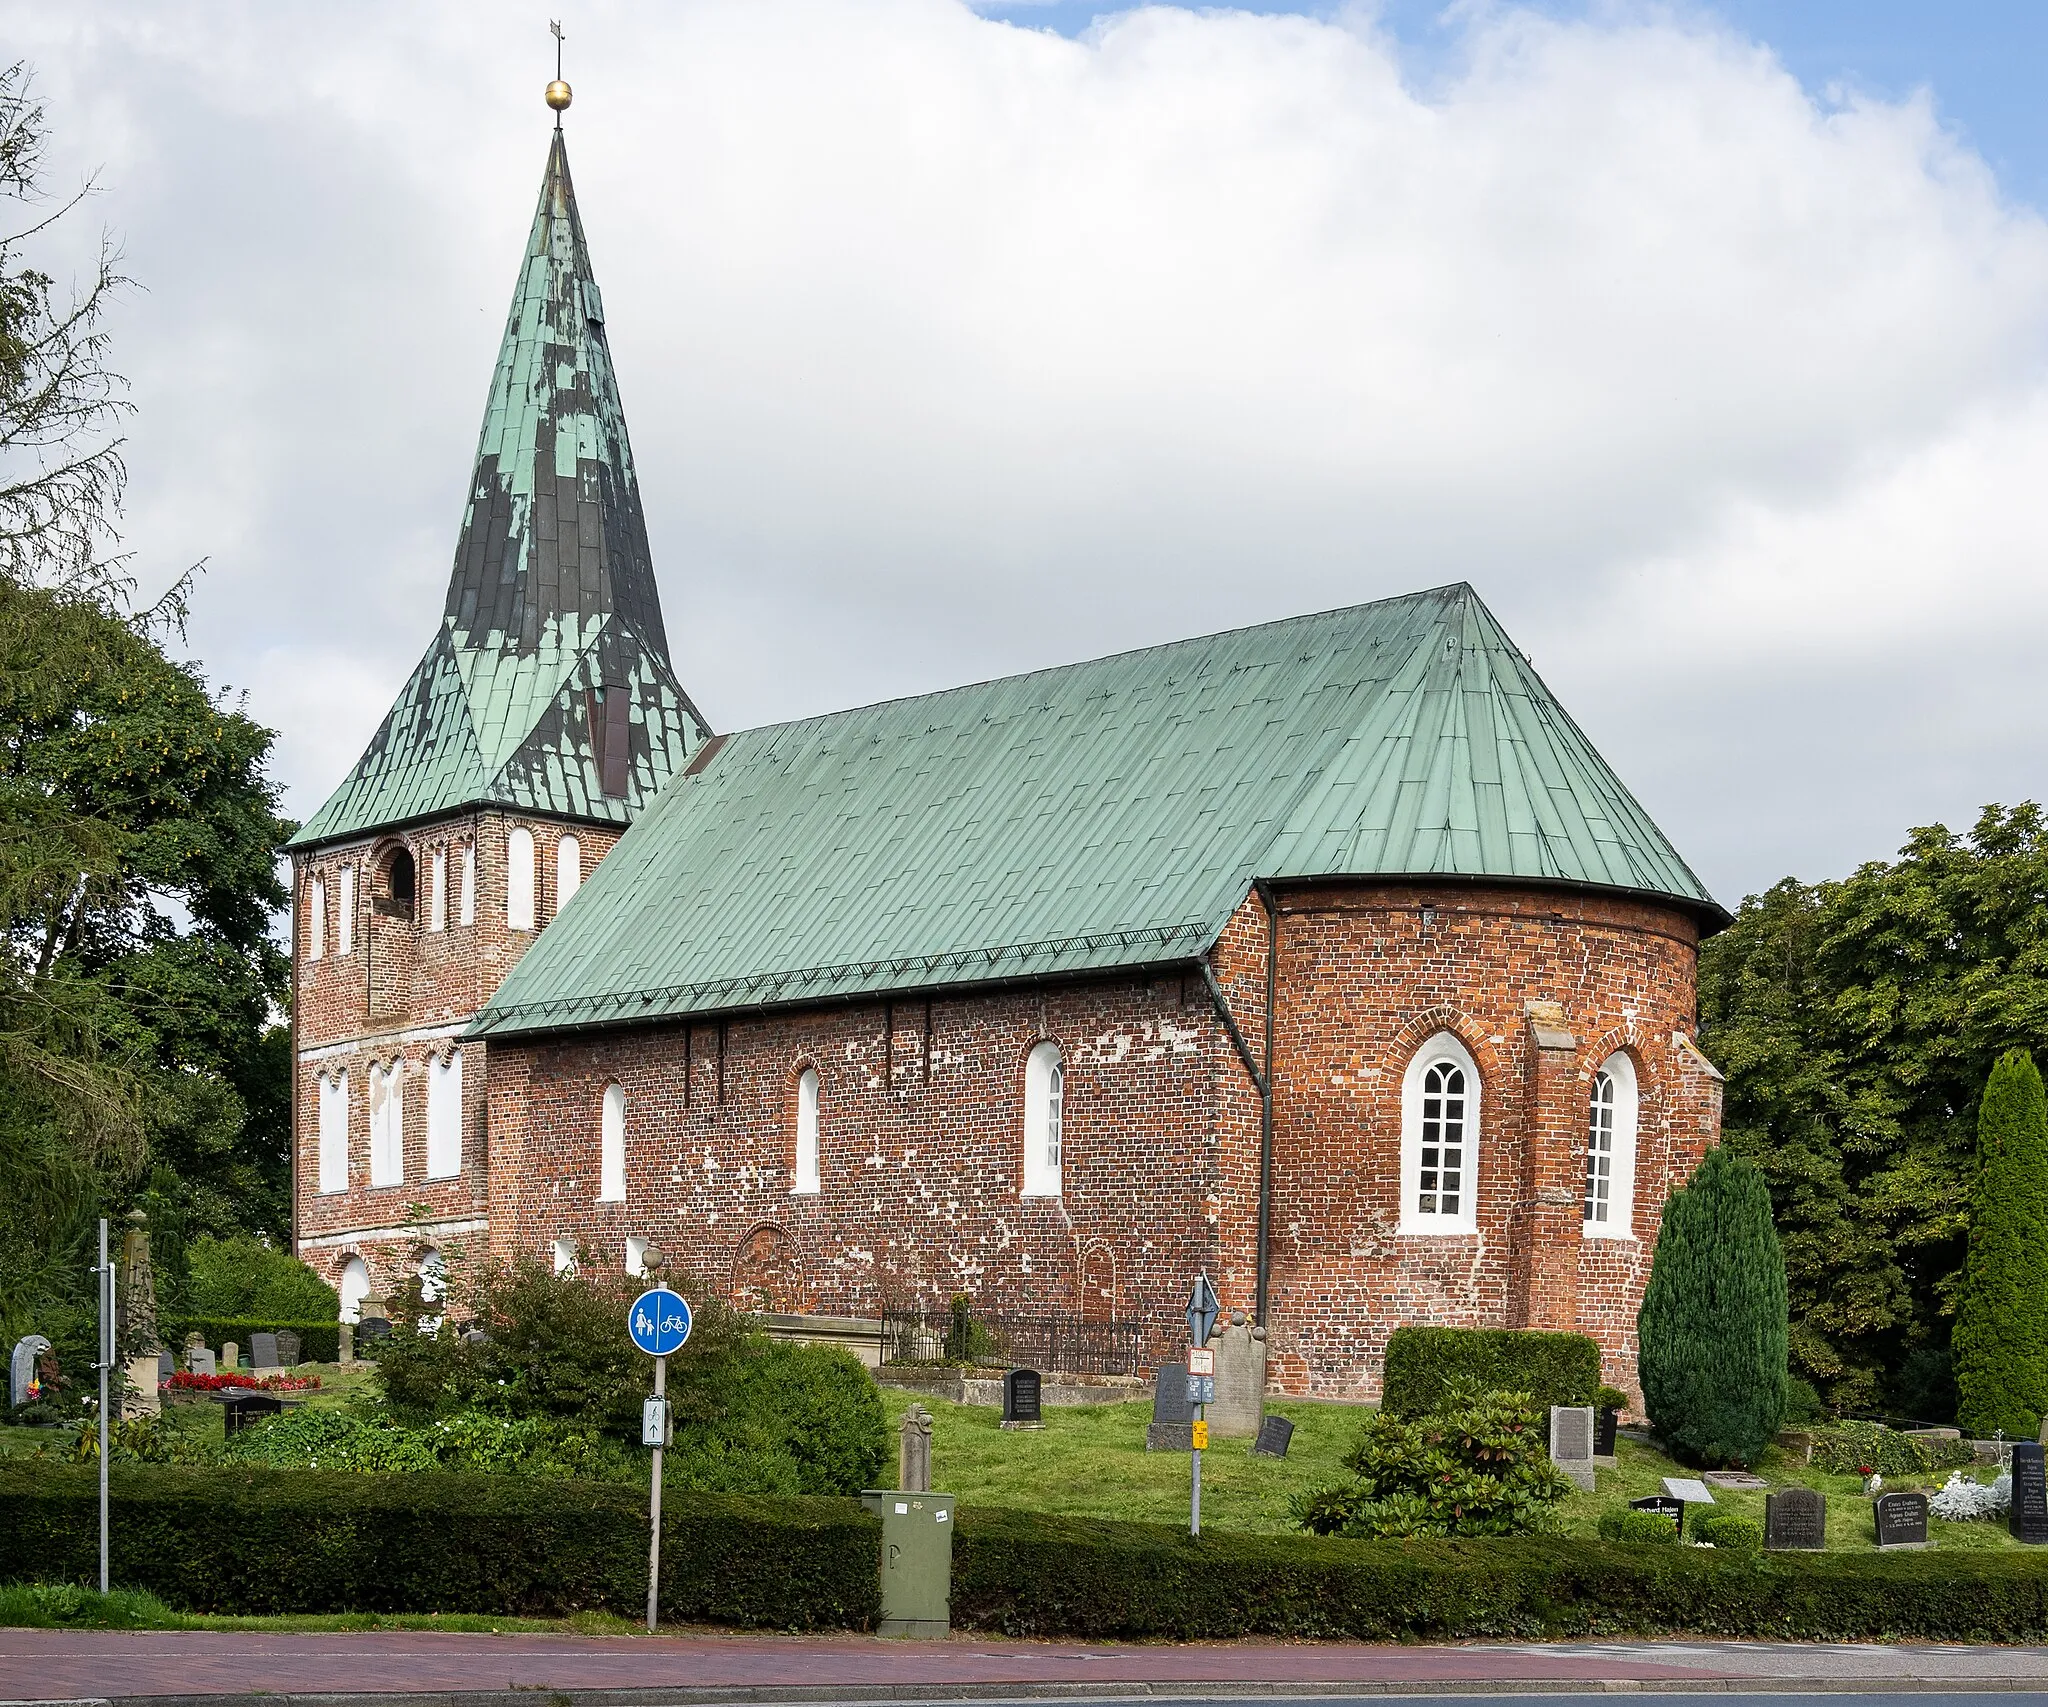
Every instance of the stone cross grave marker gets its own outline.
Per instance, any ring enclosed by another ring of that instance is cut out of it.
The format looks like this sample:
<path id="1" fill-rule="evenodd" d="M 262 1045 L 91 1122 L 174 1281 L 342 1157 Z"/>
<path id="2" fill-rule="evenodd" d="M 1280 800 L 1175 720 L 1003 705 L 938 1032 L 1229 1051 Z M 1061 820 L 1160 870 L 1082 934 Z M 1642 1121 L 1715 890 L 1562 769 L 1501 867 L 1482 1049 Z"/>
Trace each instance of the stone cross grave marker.
<path id="1" fill-rule="evenodd" d="M 221 1373 L 239 1373 L 239 1347 L 237 1342 L 230 1340 L 224 1342 L 220 1353 L 219 1364 Z"/>
<path id="2" fill-rule="evenodd" d="M 1004 1411 L 1000 1426 L 1004 1429 L 1037 1429 L 1043 1427 L 1041 1407 L 1042 1379 L 1040 1372 L 1029 1369 L 1013 1369 L 1004 1376 Z"/>
<path id="3" fill-rule="evenodd" d="M 1663 1517 L 1672 1522 L 1678 1534 L 1682 1537 L 1686 1502 L 1666 1495 L 1633 1499 L 1629 1502 L 1632 1509 L 1651 1512 Z"/>
<path id="4" fill-rule="evenodd" d="M 1262 1422 L 1267 1358 L 1266 1329 L 1251 1323 L 1243 1311 L 1231 1311 L 1228 1325 L 1212 1340 L 1216 1353 L 1216 1400 L 1206 1410 L 1212 1438 L 1255 1438 Z"/>
<path id="5" fill-rule="evenodd" d="M 38 1334 L 30 1334 L 17 1341 L 11 1353 L 10 1366 L 10 1405 L 19 1405 L 28 1401 L 28 1388 L 35 1383 L 39 1356 L 51 1348 L 51 1341 Z"/>
<path id="6" fill-rule="evenodd" d="M 1914 1492 L 1880 1493 L 1873 1502 L 1878 1548 L 1925 1548 L 1929 1543 L 1928 1528 L 1929 1502 L 1927 1494 Z"/>
<path id="7" fill-rule="evenodd" d="M 1284 1459 L 1288 1454 L 1295 1425 L 1291 1420 L 1275 1415 L 1268 1415 L 1262 1421 L 1258 1435 L 1251 1449 L 1253 1455 Z"/>
<path id="8" fill-rule="evenodd" d="M 202 1344 L 197 1346 L 188 1346 L 186 1357 L 186 1367 L 189 1372 L 211 1376 L 217 1373 L 215 1352 Z"/>
<path id="9" fill-rule="evenodd" d="M 933 1421 L 930 1414 L 921 1404 L 913 1403 L 906 1412 L 899 1427 L 899 1460 L 898 1491 L 929 1493 Z"/>
<path id="10" fill-rule="evenodd" d="M 1556 1467 L 1583 1491 L 1592 1492 L 1596 1486 L 1593 1461 L 1594 1415 L 1591 1406 L 1552 1406 L 1550 1410 L 1550 1455 Z"/>
<path id="11" fill-rule="evenodd" d="M 279 1330 L 276 1336 L 276 1354 L 280 1365 L 287 1368 L 297 1367 L 301 1360 L 301 1337 L 293 1330 Z"/>
<path id="12" fill-rule="evenodd" d="M 272 1370 L 279 1368 L 277 1337 L 274 1332 L 261 1331 L 251 1334 L 251 1368 L 257 1371 Z"/>
<path id="13" fill-rule="evenodd" d="M 1765 1547 L 1769 1550 L 1823 1550 L 1825 1546 L 1826 1501 L 1818 1491 L 1801 1487 L 1794 1487 L 1766 1494 L 1765 1529 Z"/>
<path id="14" fill-rule="evenodd" d="M 1152 1415 L 1146 1438 L 1146 1450 L 1186 1452 L 1191 1450 L 1193 1411 L 1188 1399 L 1188 1371 L 1186 1363 L 1166 1363 L 1156 1371 Z"/>
<path id="15" fill-rule="evenodd" d="M 2048 1544 L 2048 1462 L 2044 1462 L 2044 1449 L 2039 1443 L 2017 1442 L 2011 1449 L 2011 1496 L 2008 1519 L 2009 1534 L 2025 1544 Z"/>

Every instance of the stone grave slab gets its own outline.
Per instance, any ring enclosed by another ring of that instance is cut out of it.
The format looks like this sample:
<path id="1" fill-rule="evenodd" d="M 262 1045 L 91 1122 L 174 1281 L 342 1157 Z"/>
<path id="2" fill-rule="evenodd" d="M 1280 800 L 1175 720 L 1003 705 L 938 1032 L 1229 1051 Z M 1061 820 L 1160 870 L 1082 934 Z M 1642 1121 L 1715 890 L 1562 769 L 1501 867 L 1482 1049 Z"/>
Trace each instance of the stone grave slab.
<path id="1" fill-rule="evenodd" d="M 276 1336 L 276 1353 L 280 1366 L 287 1368 L 297 1367 L 301 1360 L 301 1337 L 293 1330 L 279 1330 Z"/>
<path id="2" fill-rule="evenodd" d="M 51 1342 L 44 1336 L 32 1333 L 18 1340 L 12 1350 L 10 1361 L 10 1405 L 19 1405 L 28 1401 L 30 1387 L 37 1385 L 38 1359 L 51 1348 Z"/>
<path id="3" fill-rule="evenodd" d="M 1769 1484 L 1762 1478 L 1747 1471 L 1714 1471 L 1704 1473 L 1703 1480 L 1711 1487 L 1741 1491 L 1767 1491 Z"/>
<path id="4" fill-rule="evenodd" d="M 279 1367 L 277 1337 L 274 1332 L 259 1331 L 253 1334 L 251 1340 L 251 1368 L 257 1371 L 275 1370 Z"/>
<path id="5" fill-rule="evenodd" d="M 2048 1544 L 2048 1462 L 2044 1462 L 2044 1449 L 2039 1443 L 2017 1442 L 2011 1448 L 2011 1498 L 2008 1515 L 2009 1534 L 2015 1539 L 2027 1544 Z"/>
<path id="6" fill-rule="evenodd" d="M 1267 1358 L 1266 1329 L 1251 1322 L 1243 1311 L 1231 1311 L 1228 1324 L 1211 1341 L 1216 1354 L 1215 1379 L 1216 1398 L 1206 1413 L 1212 1438 L 1255 1438 L 1262 1420 Z"/>
<path id="7" fill-rule="evenodd" d="M 1146 1438 L 1146 1450 L 1185 1452 L 1192 1450 L 1192 1410 L 1187 1393 L 1189 1374 L 1185 1363 L 1169 1363 L 1160 1365 L 1156 1373 L 1152 1415 Z"/>
<path id="8" fill-rule="evenodd" d="M 1652 1512 L 1669 1520 L 1682 1538 L 1686 1501 L 1666 1495 L 1633 1499 L 1629 1502 L 1632 1509 Z"/>
<path id="9" fill-rule="evenodd" d="M 1924 1493 L 1912 1492 L 1879 1493 L 1873 1501 L 1873 1511 L 1878 1547 L 1882 1550 L 1926 1547 L 1929 1543 L 1928 1525 L 1929 1499 Z"/>
<path id="10" fill-rule="evenodd" d="M 1765 1544 L 1766 1550 L 1823 1550 L 1825 1546 L 1826 1501 L 1818 1491 L 1795 1487 L 1766 1494 Z"/>
<path id="11" fill-rule="evenodd" d="M 1595 1491 L 1595 1473 L 1593 1455 L 1595 1420 L 1592 1408 L 1583 1406 L 1552 1406 L 1550 1410 L 1550 1455 L 1556 1467 L 1583 1491 Z"/>
<path id="12" fill-rule="evenodd" d="M 223 1342 L 219 1356 L 219 1368 L 221 1373 L 239 1373 L 239 1345 L 232 1340 Z"/>
<path id="13" fill-rule="evenodd" d="M 217 1373 L 215 1353 L 208 1347 L 202 1345 L 188 1348 L 186 1365 L 189 1372 L 211 1376 Z"/>
<path id="14" fill-rule="evenodd" d="M 157 1378 L 159 1383 L 167 1381 L 177 1372 L 174 1354 L 168 1349 L 161 1349 L 157 1355 Z"/>
<path id="15" fill-rule="evenodd" d="M 1665 1477 L 1662 1482 L 1666 1495 L 1686 1503 L 1715 1504 L 1712 1493 L 1703 1480 L 1695 1478 Z"/>
<path id="16" fill-rule="evenodd" d="M 1275 1415 L 1267 1415 L 1263 1420 L 1258 1434 L 1251 1449 L 1252 1455 L 1279 1459 L 1287 1457 L 1295 1424 L 1289 1419 Z"/>
<path id="17" fill-rule="evenodd" d="M 1003 1416 L 1000 1427 L 1006 1430 L 1042 1428 L 1042 1377 L 1039 1371 L 1028 1369 L 1012 1369 L 1004 1377 L 1004 1395 Z"/>

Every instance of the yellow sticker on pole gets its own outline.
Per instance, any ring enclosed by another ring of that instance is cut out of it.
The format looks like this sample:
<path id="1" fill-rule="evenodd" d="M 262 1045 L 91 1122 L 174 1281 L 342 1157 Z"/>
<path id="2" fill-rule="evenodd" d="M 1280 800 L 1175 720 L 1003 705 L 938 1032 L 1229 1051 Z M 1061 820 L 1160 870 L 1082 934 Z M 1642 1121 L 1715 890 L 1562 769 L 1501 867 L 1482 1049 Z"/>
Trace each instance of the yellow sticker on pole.
<path id="1" fill-rule="evenodd" d="M 1198 1420 L 1192 1423 L 1192 1447 L 1197 1450 L 1206 1449 L 1209 1445 L 1209 1424 L 1204 1420 Z"/>

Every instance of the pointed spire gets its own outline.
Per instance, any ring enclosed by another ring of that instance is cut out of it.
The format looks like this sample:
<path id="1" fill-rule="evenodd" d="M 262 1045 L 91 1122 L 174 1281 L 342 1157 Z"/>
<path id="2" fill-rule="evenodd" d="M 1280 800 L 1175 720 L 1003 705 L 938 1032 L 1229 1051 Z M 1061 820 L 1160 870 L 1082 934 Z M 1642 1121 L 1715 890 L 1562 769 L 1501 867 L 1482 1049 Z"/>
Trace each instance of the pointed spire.
<path id="1" fill-rule="evenodd" d="M 604 310 L 577 209 L 563 134 L 553 134 L 539 199 L 490 390 L 440 631 L 355 771 L 298 837 L 300 844 L 486 802 L 613 822 L 627 821 L 710 732 L 672 672 L 630 444 L 604 329 Z"/>

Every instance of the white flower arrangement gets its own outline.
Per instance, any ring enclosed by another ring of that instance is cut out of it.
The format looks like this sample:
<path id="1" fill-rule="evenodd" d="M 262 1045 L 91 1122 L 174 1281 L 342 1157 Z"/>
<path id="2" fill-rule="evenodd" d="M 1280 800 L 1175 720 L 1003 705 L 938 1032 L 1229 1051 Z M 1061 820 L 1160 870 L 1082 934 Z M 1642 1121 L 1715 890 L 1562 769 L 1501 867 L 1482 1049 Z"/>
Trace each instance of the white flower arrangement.
<path id="1" fill-rule="evenodd" d="M 1990 1484 L 1979 1483 L 1957 1470 L 1930 1500 L 1930 1510 L 1935 1516 L 1954 1522 L 1989 1518 L 2005 1512 L 2010 1505 L 2011 1479 L 2009 1471 L 2002 1473 Z"/>

